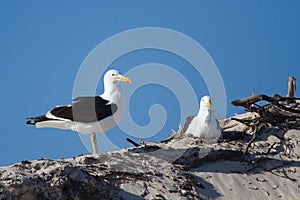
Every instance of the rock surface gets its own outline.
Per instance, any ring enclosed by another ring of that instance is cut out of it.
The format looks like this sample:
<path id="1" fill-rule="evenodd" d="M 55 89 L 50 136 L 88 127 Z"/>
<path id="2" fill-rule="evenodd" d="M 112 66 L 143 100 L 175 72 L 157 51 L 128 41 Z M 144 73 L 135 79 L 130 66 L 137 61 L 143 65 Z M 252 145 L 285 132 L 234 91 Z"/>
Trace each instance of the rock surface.
<path id="1" fill-rule="evenodd" d="M 297 199 L 300 195 L 300 130 L 283 131 L 275 128 L 266 129 L 253 144 L 249 150 L 249 154 L 245 155 L 243 153 L 247 143 L 251 138 L 251 129 L 240 123 L 227 118 L 219 121 L 224 130 L 223 140 L 217 141 L 203 141 L 188 135 L 175 134 L 172 140 L 162 143 L 148 143 L 137 147 L 101 154 L 97 157 L 90 155 L 80 156 L 72 158 L 55 160 L 41 159 L 30 161 L 23 161 L 12 166 L 0 167 L 0 199 L 143 199 L 265 199 Z M 247 113 L 236 117 L 242 117 L 254 115 Z"/>

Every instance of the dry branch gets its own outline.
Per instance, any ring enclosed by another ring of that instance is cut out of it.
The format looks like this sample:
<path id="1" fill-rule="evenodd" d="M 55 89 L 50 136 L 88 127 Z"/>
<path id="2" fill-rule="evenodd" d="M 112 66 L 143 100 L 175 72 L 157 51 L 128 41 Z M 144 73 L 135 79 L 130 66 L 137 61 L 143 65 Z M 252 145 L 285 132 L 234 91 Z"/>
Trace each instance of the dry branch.
<path id="1" fill-rule="evenodd" d="M 129 138 L 126 138 L 126 140 L 134 146 L 137 147 L 141 145 L 135 142 Z"/>
<path id="2" fill-rule="evenodd" d="M 294 97 L 294 94 L 296 90 L 296 78 L 292 76 L 290 76 L 288 82 L 288 92 L 287 97 Z"/>
<path id="3" fill-rule="evenodd" d="M 284 111 L 288 111 L 294 113 L 300 114 L 300 109 L 293 109 L 289 107 L 285 106 L 290 102 L 295 102 L 296 100 L 300 100 L 300 98 L 288 97 L 280 97 L 280 95 L 273 95 L 276 97 L 270 97 L 266 95 L 262 94 L 254 96 L 251 96 L 235 100 L 234 100 L 230 103 L 235 106 L 241 106 L 247 109 L 247 110 L 254 111 L 256 110 L 255 107 L 261 107 L 256 105 L 256 103 L 260 101 L 266 101 L 284 110 Z"/>
<path id="4" fill-rule="evenodd" d="M 255 118 L 251 119 L 241 119 L 237 120 L 233 117 L 232 119 L 240 122 L 254 129 L 253 137 L 247 145 L 246 152 L 251 144 L 256 138 L 257 134 L 263 129 L 269 127 L 276 127 L 283 130 L 290 129 L 296 129 L 300 130 L 300 98 L 295 98 L 294 95 L 296 88 L 296 80 L 293 76 L 289 77 L 288 89 L 288 93 L 287 97 L 283 97 L 277 94 L 273 94 L 273 98 L 264 94 L 254 96 L 252 95 L 248 97 L 235 100 L 231 102 L 232 105 L 237 106 L 243 106 L 246 110 L 257 113 L 259 115 Z"/>

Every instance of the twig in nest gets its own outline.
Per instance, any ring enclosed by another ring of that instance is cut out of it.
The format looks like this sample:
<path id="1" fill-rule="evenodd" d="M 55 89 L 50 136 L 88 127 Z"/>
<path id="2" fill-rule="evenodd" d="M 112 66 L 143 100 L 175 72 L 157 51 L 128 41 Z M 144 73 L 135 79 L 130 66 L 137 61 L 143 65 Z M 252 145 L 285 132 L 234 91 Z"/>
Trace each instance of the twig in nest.
<path id="1" fill-rule="evenodd" d="M 250 119 L 240 119 L 232 117 L 231 120 L 234 120 L 243 124 L 248 125 L 254 120 Z"/>
<path id="2" fill-rule="evenodd" d="M 250 146 L 254 141 L 257 137 L 258 127 L 259 126 L 255 125 L 254 128 L 252 139 L 249 141 L 245 149 L 244 154 L 248 153 L 248 150 Z"/>
<path id="3" fill-rule="evenodd" d="M 135 142 L 129 138 L 126 138 L 127 141 L 133 145 L 133 146 L 138 147 L 142 145 L 153 144 L 152 142 L 146 142 L 142 140 L 138 141 L 140 142 L 138 143 Z"/>
<path id="4" fill-rule="evenodd" d="M 164 140 L 160 141 L 160 143 L 167 143 L 174 139 L 174 138 L 178 137 L 178 134 L 180 133 L 173 133 L 169 138 Z"/>
<path id="5" fill-rule="evenodd" d="M 165 140 L 163 140 L 159 143 L 167 143 L 169 142 L 173 139 L 172 135 L 171 137 Z"/>
<path id="6" fill-rule="evenodd" d="M 278 142 L 274 142 L 268 149 L 267 154 L 269 154 L 273 148 L 277 143 Z"/>
<path id="7" fill-rule="evenodd" d="M 129 138 L 126 138 L 126 140 L 134 146 L 137 147 L 141 145 L 135 142 Z"/>

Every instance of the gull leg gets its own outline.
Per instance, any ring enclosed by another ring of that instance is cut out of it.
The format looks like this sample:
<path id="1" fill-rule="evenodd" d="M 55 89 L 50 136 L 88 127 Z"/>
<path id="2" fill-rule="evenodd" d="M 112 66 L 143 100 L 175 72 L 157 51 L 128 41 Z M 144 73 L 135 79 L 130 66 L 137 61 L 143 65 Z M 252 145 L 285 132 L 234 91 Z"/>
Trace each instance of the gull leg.
<path id="1" fill-rule="evenodd" d="M 96 135 L 94 131 L 91 135 L 91 141 L 93 149 L 93 154 L 98 154 L 98 149 Z"/>

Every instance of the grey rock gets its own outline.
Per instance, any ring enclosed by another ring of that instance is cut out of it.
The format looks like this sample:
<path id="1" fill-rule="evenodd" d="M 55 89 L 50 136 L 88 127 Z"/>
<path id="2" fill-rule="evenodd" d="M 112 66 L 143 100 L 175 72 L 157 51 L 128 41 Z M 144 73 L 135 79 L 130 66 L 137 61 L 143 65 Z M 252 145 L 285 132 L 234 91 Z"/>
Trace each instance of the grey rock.
<path id="1" fill-rule="evenodd" d="M 219 141 L 210 142 L 179 133 L 175 133 L 172 140 L 161 143 L 147 143 L 138 147 L 130 148 L 112 152 L 103 153 L 96 157 L 89 155 L 78 156 L 73 158 L 56 160 L 42 159 L 21 162 L 10 166 L 0 167 L 0 199 L 131 199 L 198 199 L 221 198 L 231 193 L 220 194 L 210 182 L 215 173 L 231 174 L 240 174 L 241 178 L 246 174 L 263 174 L 267 171 L 274 171 L 292 176 L 292 184 L 299 183 L 300 166 L 299 162 L 300 130 L 290 130 L 284 133 L 278 129 L 266 130 L 260 141 L 255 142 L 248 155 L 242 154 L 252 133 L 241 123 L 228 119 L 223 119 L 221 124 L 224 131 L 224 135 L 232 133 L 241 133 L 241 137 L 227 138 Z M 260 184 L 270 184 L 263 178 L 256 178 Z M 257 190 L 255 186 L 249 186 L 250 190 Z M 234 187 L 231 186 L 228 192 L 232 192 Z"/>

